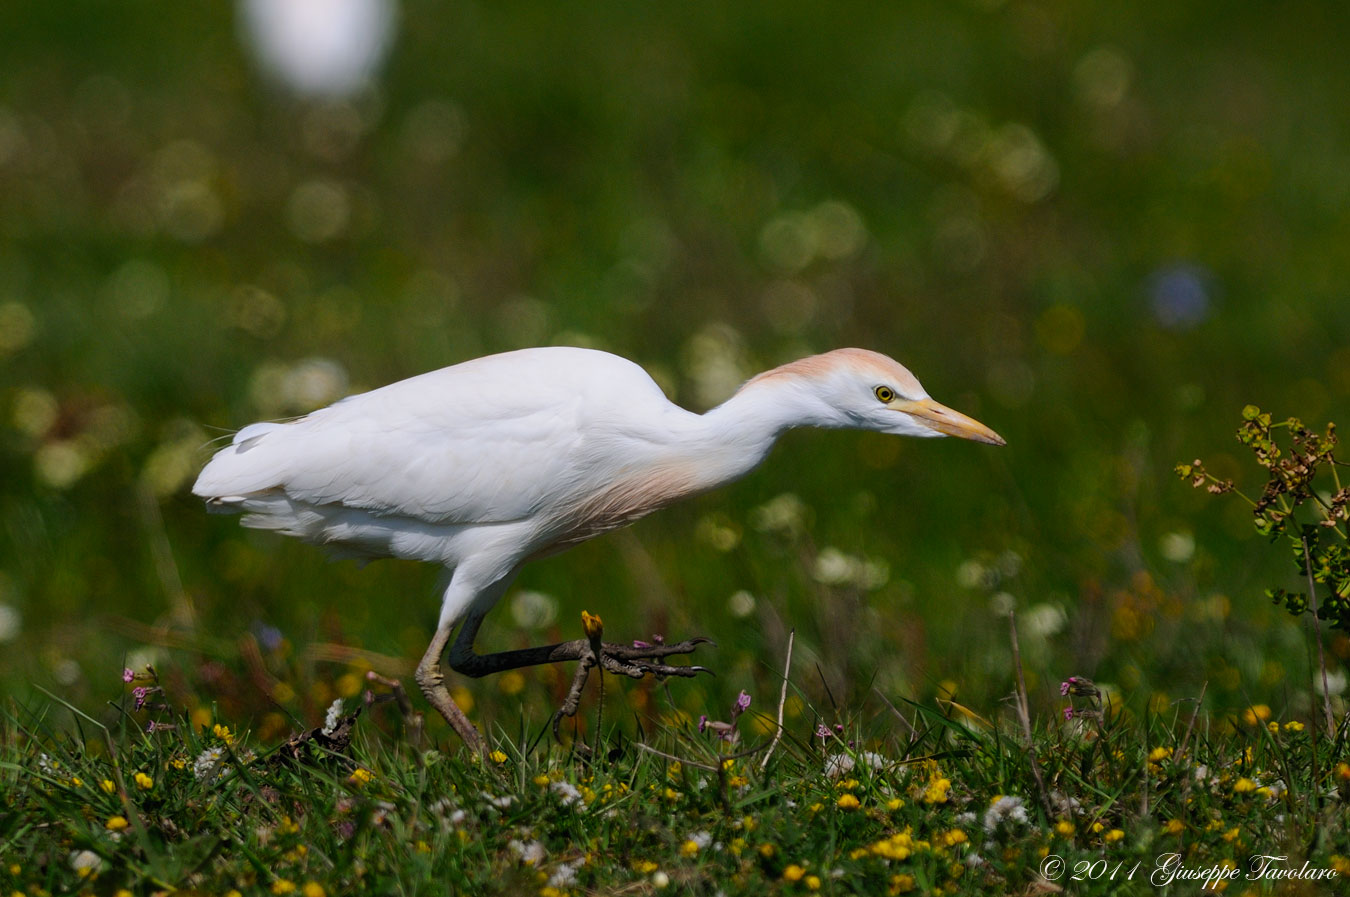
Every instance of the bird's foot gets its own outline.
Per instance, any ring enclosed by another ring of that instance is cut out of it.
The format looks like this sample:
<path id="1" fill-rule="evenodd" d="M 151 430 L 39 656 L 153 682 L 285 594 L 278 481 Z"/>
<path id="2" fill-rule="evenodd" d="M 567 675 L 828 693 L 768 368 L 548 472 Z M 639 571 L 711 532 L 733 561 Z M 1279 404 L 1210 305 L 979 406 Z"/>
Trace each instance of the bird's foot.
<path id="1" fill-rule="evenodd" d="M 578 640 L 579 663 L 569 690 L 562 704 L 553 716 L 552 727 L 555 738 L 559 737 L 559 728 L 563 718 L 575 716 L 579 707 L 580 698 L 592 668 L 598 665 L 605 671 L 638 679 L 650 674 L 660 678 L 673 676 L 693 677 L 700 673 L 712 673 L 706 667 L 694 665 L 675 665 L 664 662 L 668 657 L 691 654 L 702 644 L 716 645 L 710 638 L 696 637 L 681 642 L 653 644 L 638 642 L 628 645 L 598 642 L 598 638 Z"/>

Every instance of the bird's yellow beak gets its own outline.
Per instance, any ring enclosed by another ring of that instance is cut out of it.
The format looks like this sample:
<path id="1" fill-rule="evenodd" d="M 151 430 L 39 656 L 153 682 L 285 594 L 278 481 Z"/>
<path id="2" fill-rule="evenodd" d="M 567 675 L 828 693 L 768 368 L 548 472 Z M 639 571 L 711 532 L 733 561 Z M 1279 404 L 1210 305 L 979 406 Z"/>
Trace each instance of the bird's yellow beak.
<path id="1" fill-rule="evenodd" d="M 930 399 L 923 399 L 918 401 L 894 403 L 893 407 L 918 419 L 927 426 L 940 433 L 983 443 L 1000 446 L 1006 445 L 1006 441 L 990 428 L 969 417 Z"/>

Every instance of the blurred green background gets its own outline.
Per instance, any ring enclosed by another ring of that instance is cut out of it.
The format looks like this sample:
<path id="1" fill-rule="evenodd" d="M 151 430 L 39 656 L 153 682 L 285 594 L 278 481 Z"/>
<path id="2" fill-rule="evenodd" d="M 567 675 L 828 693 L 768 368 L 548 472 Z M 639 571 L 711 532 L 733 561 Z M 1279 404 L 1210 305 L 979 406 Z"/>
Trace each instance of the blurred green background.
<path id="1" fill-rule="evenodd" d="M 890 353 L 913 369 L 934 396 L 1002 432 L 1008 448 L 843 433 L 795 432 L 746 480 L 527 569 L 479 640 L 487 650 L 578 636 L 580 608 L 601 613 L 613 638 L 708 634 L 721 644 L 699 657 L 720 675 L 669 689 L 680 710 L 717 716 L 741 687 L 772 706 L 788 628 L 797 630 L 794 683 L 815 710 L 878 712 L 872 686 L 894 698 L 948 696 L 990 715 L 1013 686 L 1004 608 L 1017 605 L 1033 700 L 1053 713 L 1060 678 L 1087 674 L 1136 707 L 1199 693 L 1218 710 L 1262 701 L 1295 716 L 1309 708 L 1307 630 L 1264 599 L 1265 585 L 1294 585 L 1286 553 L 1255 536 L 1241 502 L 1211 499 L 1176 480 L 1173 465 L 1201 454 L 1216 474 L 1257 481 L 1231 436 L 1245 402 L 1314 422 L 1350 419 L 1350 62 L 1344 13 L 1333 4 L 969 2 L 402 3 L 387 57 L 364 89 L 308 96 L 262 65 L 242 13 L 229 4 L 9 0 L 0 17 L 0 691 L 28 700 L 39 685 L 92 710 L 121 694 L 120 668 L 153 660 L 177 703 L 208 706 L 275 737 L 293 722 L 317 723 L 333 693 L 354 694 L 365 664 L 393 673 L 420 656 L 436 620 L 435 569 L 399 562 L 329 564 L 319 550 L 208 515 L 186 491 L 214 439 L 251 421 L 297 414 L 341 395 L 489 352 L 552 343 L 602 347 L 641 362 L 682 405 L 709 408 L 751 373 L 807 353 L 853 344 Z M 541 671 L 468 683 L 479 721 L 540 726 L 560 685 Z M 1343 690 L 1350 640 L 1332 642 L 1333 683 Z M 637 710 L 665 707 L 665 691 L 629 687 Z"/>

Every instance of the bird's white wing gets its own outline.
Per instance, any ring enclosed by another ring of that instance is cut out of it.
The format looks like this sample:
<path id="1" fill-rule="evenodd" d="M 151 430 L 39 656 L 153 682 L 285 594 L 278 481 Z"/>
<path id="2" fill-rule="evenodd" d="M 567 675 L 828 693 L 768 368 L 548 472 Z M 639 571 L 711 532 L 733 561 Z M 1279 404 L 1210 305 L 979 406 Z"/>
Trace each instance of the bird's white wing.
<path id="1" fill-rule="evenodd" d="M 526 519 L 565 495 L 584 488 L 594 454 L 596 409 L 641 399 L 665 402 L 659 390 L 635 364 L 601 353 L 584 353 L 579 364 L 560 350 L 535 350 L 491 357 L 437 371 L 351 397 L 290 423 L 247 427 L 206 466 L 192 491 L 200 496 L 225 502 L 277 490 L 295 501 L 317 506 L 336 505 L 438 524 L 495 523 Z"/>

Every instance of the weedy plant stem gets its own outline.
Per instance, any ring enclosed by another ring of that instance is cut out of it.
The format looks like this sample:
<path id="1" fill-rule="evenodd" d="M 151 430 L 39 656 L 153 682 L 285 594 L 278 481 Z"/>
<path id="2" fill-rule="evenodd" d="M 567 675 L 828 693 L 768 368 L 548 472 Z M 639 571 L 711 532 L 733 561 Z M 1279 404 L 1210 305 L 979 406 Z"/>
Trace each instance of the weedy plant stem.
<path id="1" fill-rule="evenodd" d="M 776 730 L 772 740 L 760 764 L 761 771 L 765 769 L 773 753 L 782 737 L 783 731 L 785 704 L 787 695 L 795 634 L 795 626 L 789 630 L 786 652 L 786 658 L 777 711 Z"/>
<path id="2" fill-rule="evenodd" d="M 1015 610 L 1010 609 L 1008 614 L 1012 652 L 1017 684 L 1017 702 L 1018 712 L 1026 742 L 1026 753 L 1032 774 L 1037 786 L 1038 797 L 1047 820 L 1053 819 L 1054 814 L 1041 771 L 1035 755 L 1035 743 L 1029 715 L 1027 695 L 1015 619 Z"/>
<path id="3" fill-rule="evenodd" d="M 1317 592 L 1314 580 L 1312 563 L 1306 535 L 1301 535 L 1302 546 L 1309 588 L 1309 598 L 1314 628 L 1318 662 L 1322 686 L 1323 707 L 1328 737 L 1334 740 L 1336 731 L 1328 684 L 1328 676 L 1325 658 L 1320 618 L 1318 614 Z"/>

